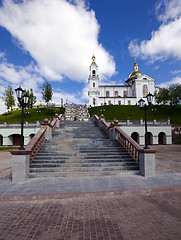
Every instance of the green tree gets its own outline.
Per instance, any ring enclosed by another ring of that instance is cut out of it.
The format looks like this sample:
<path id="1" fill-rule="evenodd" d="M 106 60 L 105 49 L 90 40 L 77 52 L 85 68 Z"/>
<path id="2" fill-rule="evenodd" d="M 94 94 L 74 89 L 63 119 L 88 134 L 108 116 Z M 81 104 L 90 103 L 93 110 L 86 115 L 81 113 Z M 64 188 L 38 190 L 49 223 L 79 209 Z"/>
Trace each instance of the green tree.
<path id="1" fill-rule="evenodd" d="M 176 105 L 178 105 L 181 100 L 181 85 L 177 84 L 173 84 L 168 87 L 170 88 L 162 88 L 157 92 L 154 93 L 155 99 L 158 104 L 165 104 L 163 105 L 169 104 L 173 106 Z"/>
<path id="2" fill-rule="evenodd" d="M 5 91 L 5 97 L 2 98 L 6 107 L 7 107 L 8 112 L 9 110 L 10 108 L 11 110 L 11 112 L 14 106 L 15 106 L 15 102 L 14 93 L 12 88 L 9 84 L 7 88 Z"/>
<path id="3" fill-rule="evenodd" d="M 46 103 L 48 106 L 49 101 L 53 100 L 52 99 L 53 93 L 52 89 L 51 84 L 50 85 L 47 81 L 43 84 L 42 89 L 42 98 Z"/>
<path id="4" fill-rule="evenodd" d="M 155 92 L 154 94 L 155 98 L 155 101 L 159 104 L 164 104 L 164 105 L 169 103 L 169 97 L 170 99 L 169 94 L 169 90 L 166 88 L 160 88 L 159 92 Z"/>
<path id="5" fill-rule="evenodd" d="M 177 84 L 174 84 L 169 86 L 170 100 L 170 105 L 178 105 L 178 104 L 181 100 L 181 85 Z"/>

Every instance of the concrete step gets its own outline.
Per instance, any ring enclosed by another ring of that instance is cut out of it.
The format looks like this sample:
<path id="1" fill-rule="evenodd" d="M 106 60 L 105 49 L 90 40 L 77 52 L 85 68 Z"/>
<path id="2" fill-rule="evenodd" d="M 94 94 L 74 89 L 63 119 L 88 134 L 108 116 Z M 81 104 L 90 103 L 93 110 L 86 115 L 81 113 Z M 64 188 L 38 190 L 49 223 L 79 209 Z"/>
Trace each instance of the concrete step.
<path id="1" fill-rule="evenodd" d="M 126 165 L 124 166 L 112 166 L 88 167 L 57 167 L 59 166 L 52 167 L 48 167 L 34 168 L 30 168 L 30 173 L 37 172 L 69 172 L 94 172 L 99 171 L 97 172 L 108 171 L 113 171 L 130 170 L 138 170 L 138 167 L 135 165 Z"/>
<path id="2" fill-rule="evenodd" d="M 64 177 L 82 177 L 104 176 L 112 176 L 119 175 L 117 176 L 124 175 L 138 175 L 139 173 L 139 171 L 138 170 L 134 170 L 128 171 L 130 170 L 125 170 L 123 171 L 111 171 L 93 172 L 74 172 L 68 173 L 70 172 L 42 172 L 30 173 L 29 176 L 31 178 L 41 178 Z"/>
<path id="3" fill-rule="evenodd" d="M 116 167 L 129 166 L 133 166 L 137 167 L 137 164 L 134 162 L 125 161 L 113 163 L 111 162 L 102 162 L 90 163 L 80 162 L 72 163 L 74 162 L 69 163 L 63 162 L 64 161 L 60 162 L 50 162 L 36 163 L 34 162 L 32 163 L 30 168 L 32 169 L 41 168 L 53 168 L 57 167 L 66 168 L 70 171 L 72 171 L 72 168 L 90 168 L 92 171 L 93 167 L 99 168 L 100 167 Z"/>

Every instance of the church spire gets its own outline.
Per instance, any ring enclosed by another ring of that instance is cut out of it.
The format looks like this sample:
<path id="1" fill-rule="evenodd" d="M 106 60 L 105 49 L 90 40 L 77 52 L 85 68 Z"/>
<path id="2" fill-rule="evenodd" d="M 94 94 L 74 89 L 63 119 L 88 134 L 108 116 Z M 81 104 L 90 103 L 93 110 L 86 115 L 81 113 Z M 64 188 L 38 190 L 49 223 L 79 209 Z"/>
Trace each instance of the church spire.
<path id="1" fill-rule="evenodd" d="M 92 64 L 90 65 L 94 65 L 97 66 L 96 61 L 95 63 L 96 58 L 94 54 L 93 53 L 92 60 Z"/>

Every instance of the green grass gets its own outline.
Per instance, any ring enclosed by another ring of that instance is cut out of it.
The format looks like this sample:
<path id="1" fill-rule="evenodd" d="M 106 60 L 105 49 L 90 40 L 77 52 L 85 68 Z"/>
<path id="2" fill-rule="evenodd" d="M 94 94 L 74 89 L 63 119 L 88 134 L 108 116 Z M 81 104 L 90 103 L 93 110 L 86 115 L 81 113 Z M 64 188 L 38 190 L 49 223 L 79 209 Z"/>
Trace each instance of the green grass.
<path id="1" fill-rule="evenodd" d="M 0 145 L 0 151 L 9 151 L 18 149 L 20 147 L 1 147 Z"/>
<path id="2" fill-rule="evenodd" d="M 111 105 L 107 106 L 91 107 L 90 114 L 91 116 L 95 114 L 99 116 L 104 113 L 105 119 L 109 121 L 114 119 L 115 117 L 119 120 L 125 120 L 128 118 L 131 120 L 139 120 L 141 116 L 144 120 L 144 111 L 143 111 L 136 105 L 132 106 L 124 105 L 119 106 L 117 105 Z M 158 121 L 165 121 L 169 117 L 172 125 L 180 125 L 181 123 L 181 105 L 173 107 L 169 106 L 150 106 L 150 107 L 147 112 L 147 117 L 148 121 L 153 121 L 151 120 L 155 119 Z"/>
<path id="3" fill-rule="evenodd" d="M 27 113 L 24 114 L 24 123 L 25 121 L 32 122 L 37 122 L 35 121 L 40 120 L 42 122 L 44 118 L 49 118 L 47 119 L 53 118 L 54 114 L 53 110 L 52 113 L 49 109 L 45 108 L 39 108 L 39 111 L 42 111 L 39 114 L 39 119 L 38 117 L 37 108 L 33 108 L 35 109 L 32 109 L 32 113 L 31 115 L 31 110 L 27 109 L 26 108 L 26 112 L 30 112 L 29 114 Z M 8 123 L 20 123 L 21 121 L 21 110 L 16 110 L 11 112 L 7 115 L 7 118 L 5 114 L 1 114 L 0 117 L 0 123 L 4 123 L 7 120 Z M 56 113 L 60 114 L 65 112 L 63 107 L 61 108 L 56 108 Z"/>

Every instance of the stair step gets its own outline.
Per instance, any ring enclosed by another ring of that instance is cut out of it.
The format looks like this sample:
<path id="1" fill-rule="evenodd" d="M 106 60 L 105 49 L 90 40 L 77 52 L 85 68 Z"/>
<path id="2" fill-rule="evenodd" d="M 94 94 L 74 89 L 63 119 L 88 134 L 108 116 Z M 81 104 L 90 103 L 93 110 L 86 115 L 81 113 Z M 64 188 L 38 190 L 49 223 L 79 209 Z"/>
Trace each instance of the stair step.
<path id="1" fill-rule="evenodd" d="M 124 171 L 126 170 L 122 171 L 113 171 L 95 172 L 75 172 L 71 173 L 67 172 L 46 172 L 30 173 L 29 176 L 31 178 L 44 178 L 51 177 L 49 178 L 56 177 L 80 177 L 103 176 L 112 176 L 119 175 L 117 176 L 124 175 L 138 175 L 140 171 L 136 170 Z"/>
<path id="2" fill-rule="evenodd" d="M 137 170 L 138 168 L 138 166 L 136 165 L 126 165 L 124 166 L 108 166 L 90 167 L 61 167 L 57 166 L 53 167 L 48 167 L 34 168 L 30 168 L 30 173 L 35 172 L 94 172 L 99 171 L 97 172 L 108 171 L 113 171 L 130 170 Z"/>
<path id="3" fill-rule="evenodd" d="M 59 177 L 75 177 L 98 176 L 120 175 L 125 173 L 130 174 L 138 174 L 138 165 L 117 140 L 110 140 L 103 130 L 97 127 L 94 122 L 76 121 L 62 121 L 60 128 L 56 129 L 55 130 L 52 140 L 46 141 L 44 143 L 30 166 L 30 178 Z"/>

